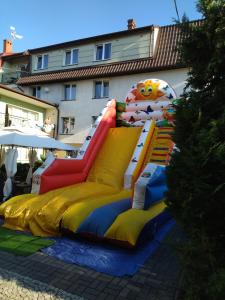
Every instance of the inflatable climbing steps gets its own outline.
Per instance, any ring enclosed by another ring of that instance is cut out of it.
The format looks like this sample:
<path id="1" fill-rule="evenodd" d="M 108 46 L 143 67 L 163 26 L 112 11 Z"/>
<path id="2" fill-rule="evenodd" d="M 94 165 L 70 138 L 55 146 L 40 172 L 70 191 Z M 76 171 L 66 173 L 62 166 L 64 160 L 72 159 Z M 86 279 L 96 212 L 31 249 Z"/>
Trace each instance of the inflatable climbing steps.
<path id="1" fill-rule="evenodd" d="M 172 140 L 173 127 L 157 127 L 155 131 L 155 135 L 151 146 L 151 150 L 148 158 L 148 162 L 154 163 L 162 165 L 167 165 L 169 161 L 170 157 L 174 144 Z"/>

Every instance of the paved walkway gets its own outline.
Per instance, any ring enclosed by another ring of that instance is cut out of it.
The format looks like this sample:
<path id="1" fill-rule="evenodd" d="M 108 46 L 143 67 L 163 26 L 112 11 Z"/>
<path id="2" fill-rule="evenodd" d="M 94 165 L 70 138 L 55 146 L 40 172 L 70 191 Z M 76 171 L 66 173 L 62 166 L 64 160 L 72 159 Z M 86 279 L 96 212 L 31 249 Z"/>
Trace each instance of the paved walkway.
<path id="1" fill-rule="evenodd" d="M 132 277 L 127 276 L 122 278 L 106 275 L 87 268 L 63 262 L 40 252 L 38 252 L 28 257 L 16 256 L 6 252 L 0 251 L 0 299 L 9 300 L 17 299 L 38 300 L 52 299 L 75 300 L 83 299 L 112 300 L 176 300 L 179 290 L 179 283 L 181 276 L 181 270 L 178 259 L 173 248 L 179 242 L 182 237 L 179 229 L 175 226 L 160 245 L 156 252 L 150 258 L 140 270 Z"/>

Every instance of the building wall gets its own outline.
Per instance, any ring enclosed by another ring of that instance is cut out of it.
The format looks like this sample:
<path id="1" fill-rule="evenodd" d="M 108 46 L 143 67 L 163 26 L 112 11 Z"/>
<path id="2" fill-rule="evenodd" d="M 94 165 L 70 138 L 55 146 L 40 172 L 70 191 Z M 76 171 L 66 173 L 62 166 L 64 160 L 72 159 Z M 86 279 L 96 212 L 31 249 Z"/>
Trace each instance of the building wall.
<path id="1" fill-rule="evenodd" d="M 28 126 L 27 122 L 27 121 L 23 123 L 22 118 L 20 114 L 18 114 L 21 110 L 22 109 L 24 111 L 31 112 L 39 117 L 36 118 L 38 118 L 36 122 L 37 125 L 42 125 L 45 117 L 46 110 L 42 108 L 25 102 L 19 101 L 15 99 L 7 97 L 1 95 L 0 106 L 0 127 L 4 127 L 4 122 L 6 110 L 6 107 L 7 103 L 10 111 L 10 108 L 10 107 L 17 111 L 17 113 L 13 113 L 12 116 L 9 111 L 9 116 L 13 126 L 14 125 L 27 126 L 31 127 L 30 126 L 34 127 L 35 125 L 36 124 L 31 124 L 31 121 Z"/>
<path id="2" fill-rule="evenodd" d="M 141 34 L 136 34 L 116 39 L 104 40 L 100 42 L 83 45 L 62 49 L 52 51 L 48 52 L 39 53 L 38 55 L 43 54 L 48 54 L 48 69 L 36 70 L 37 62 L 37 55 L 32 55 L 32 73 L 36 73 L 46 71 L 51 71 L 63 69 L 67 69 L 79 67 L 83 67 L 92 65 L 96 65 L 104 63 L 110 63 L 127 60 L 142 58 L 148 57 L 152 55 L 152 50 L 150 46 L 150 40 L 151 32 L 145 32 Z M 100 61 L 95 61 L 95 45 L 101 44 L 103 43 L 112 43 L 112 54 L 111 59 Z M 75 49 L 79 49 L 78 60 L 78 64 L 73 65 L 69 66 L 64 66 L 64 56 L 66 50 Z"/>
<path id="3" fill-rule="evenodd" d="M 70 82 L 76 84 L 77 89 L 76 94 L 76 100 L 72 101 L 61 101 L 64 93 L 64 83 L 50 84 L 43 85 L 42 88 L 48 87 L 49 91 L 44 98 L 50 102 L 59 104 L 59 109 L 60 113 L 59 118 L 59 139 L 66 143 L 83 143 L 84 139 L 88 132 L 92 123 L 92 116 L 98 116 L 101 111 L 104 107 L 109 99 L 114 98 L 119 101 L 123 101 L 130 88 L 139 81 L 149 78 L 158 78 L 166 81 L 173 87 L 178 97 L 182 94 L 187 74 L 187 69 L 176 69 L 178 70 L 173 70 L 157 72 L 137 74 L 132 75 L 107 78 L 103 79 L 109 81 L 109 98 L 93 99 L 94 80 L 87 80 Z M 62 117 L 68 117 L 75 118 L 75 127 L 72 135 L 62 134 Z M 31 92 L 31 88 L 26 88 L 27 93 Z"/>
<path id="4" fill-rule="evenodd" d="M 7 104 L 9 104 L 20 107 L 25 109 L 30 110 L 37 112 L 39 112 L 43 114 L 45 113 L 45 109 L 41 107 L 39 107 L 35 105 L 25 102 L 19 101 L 16 99 L 11 98 L 0 95 L 0 102 Z"/>
<path id="5" fill-rule="evenodd" d="M 55 129 L 57 127 L 57 123 L 58 119 L 57 112 L 56 108 L 46 108 L 40 107 L 36 105 L 18 100 L 19 99 L 7 97 L 3 95 L 0 95 L 0 127 L 4 127 L 5 125 L 5 121 L 6 105 L 8 105 L 8 110 L 9 116 L 12 122 L 12 125 L 15 125 L 36 128 L 35 126 L 37 125 L 42 127 L 46 119 L 48 123 L 55 125 Z M 23 118 L 26 118 L 20 114 L 21 110 L 33 113 L 38 115 L 38 119 L 34 123 L 33 121 L 22 123 Z M 15 110 L 11 116 L 10 110 L 13 109 Z M 54 133 L 53 131 L 51 135 Z"/>

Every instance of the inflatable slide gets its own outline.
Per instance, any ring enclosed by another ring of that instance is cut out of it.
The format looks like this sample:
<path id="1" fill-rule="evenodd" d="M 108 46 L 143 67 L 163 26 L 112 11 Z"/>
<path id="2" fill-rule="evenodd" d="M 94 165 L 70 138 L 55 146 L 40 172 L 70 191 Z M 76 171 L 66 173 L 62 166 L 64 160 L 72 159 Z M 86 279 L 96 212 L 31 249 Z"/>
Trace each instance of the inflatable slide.
<path id="1" fill-rule="evenodd" d="M 80 150 L 77 159 L 59 159 L 53 158 L 45 162 L 33 175 L 32 194 L 21 195 L 10 199 L 0 206 L 0 214 L 4 219 L 4 226 L 8 228 L 31 232 L 38 236 L 54 236 L 69 232 L 75 236 L 80 235 L 94 239 L 106 239 L 125 246 L 135 246 L 140 240 L 152 237 L 157 229 L 170 218 L 163 200 L 166 191 L 165 176 L 165 167 L 168 163 L 173 147 L 171 136 L 174 112 L 173 101 L 176 97 L 172 88 L 164 81 L 157 79 L 148 79 L 134 86 L 126 98 L 124 102 L 109 101 L 106 107 L 99 116 Z"/>

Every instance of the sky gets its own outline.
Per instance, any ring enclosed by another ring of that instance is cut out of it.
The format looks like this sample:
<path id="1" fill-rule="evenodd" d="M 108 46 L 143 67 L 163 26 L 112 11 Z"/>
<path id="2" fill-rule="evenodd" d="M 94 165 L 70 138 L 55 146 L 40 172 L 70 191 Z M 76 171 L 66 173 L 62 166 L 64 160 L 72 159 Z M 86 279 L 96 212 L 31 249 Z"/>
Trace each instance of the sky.
<path id="1" fill-rule="evenodd" d="M 176 17 L 176 12 L 173 0 L 90 0 L 21 0 L 5 1 L 1 0 L 0 30 L 0 40 L 6 39 L 10 39 L 10 26 L 15 26 L 17 34 L 23 35 L 23 39 L 13 41 L 13 51 L 18 52 L 50 45 L 74 40 L 128 29 L 127 28 L 127 20 L 133 18 L 136 22 L 137 27 L 152 25 L 166 25 L 173 24 Z M 200 19 L 202 15 L 197 12 L 196 5 L 196 0 L 176 0 L 179 14 L 181 16 L 185 13 L 190 20 Z M 0 53 L 3 47 L 0 43 Z"/>

